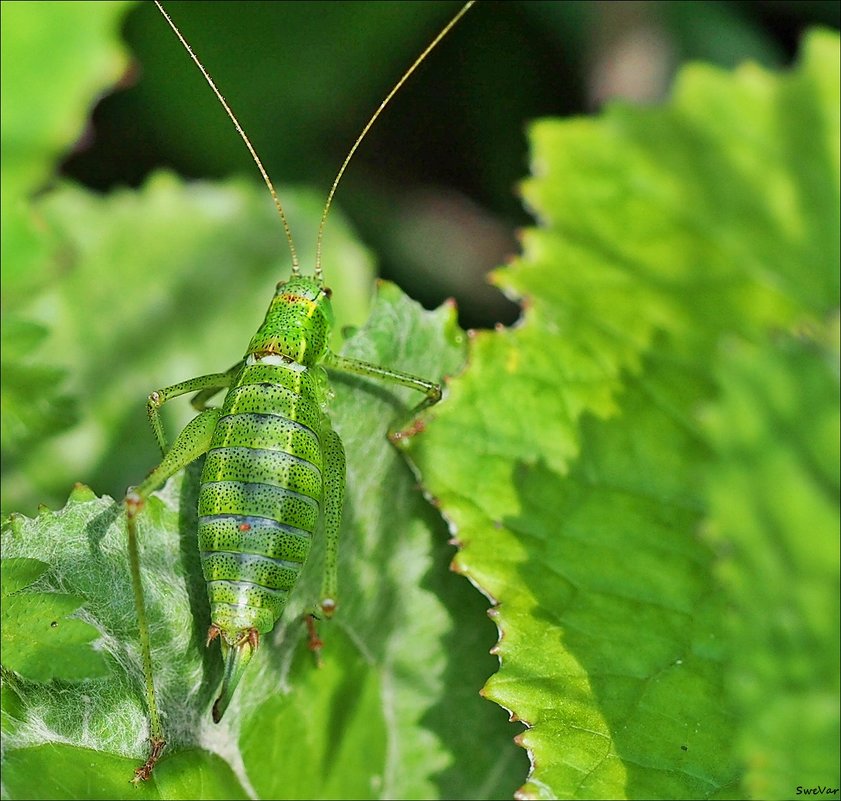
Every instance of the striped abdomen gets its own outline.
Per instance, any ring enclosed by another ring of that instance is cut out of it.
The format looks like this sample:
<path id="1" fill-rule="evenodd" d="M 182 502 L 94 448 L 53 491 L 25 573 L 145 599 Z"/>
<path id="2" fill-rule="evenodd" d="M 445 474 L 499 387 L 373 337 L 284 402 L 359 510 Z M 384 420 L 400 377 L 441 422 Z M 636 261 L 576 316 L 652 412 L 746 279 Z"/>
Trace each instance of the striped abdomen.
<path id="1" fill-rule="evenodd" d="M 245 364 L 232 388 L 228 391 L 203 469 L 199 499 L 198 540 L 211 608 L 211 621 L 222 633 L 233 637 L 254 627 L 262 634 L 270 631 L 281 614 L 310 549 L 321 515 L 323 491 L 323 455 L 321 438 L 325 420 L 319 404 L 321 390 L 312 370 L 293 364 Z"/>

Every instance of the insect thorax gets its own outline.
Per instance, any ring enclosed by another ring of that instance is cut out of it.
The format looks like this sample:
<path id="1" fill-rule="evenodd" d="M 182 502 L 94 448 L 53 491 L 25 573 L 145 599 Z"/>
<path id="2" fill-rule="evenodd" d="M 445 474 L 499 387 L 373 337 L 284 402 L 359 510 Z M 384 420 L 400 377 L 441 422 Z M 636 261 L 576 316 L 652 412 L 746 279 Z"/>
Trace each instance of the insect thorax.
<path id="1" fill-rule="evenodd" d="M 306 276 L 294 276 L 288 280 L 279 283 L 263 322 L 251 341 L 246 356 L 261 358 L 270 355 L 278 355 L 308 367 L 315 365 L 324 357 L 334 320 L 329 291 L 314 278 Z"/>

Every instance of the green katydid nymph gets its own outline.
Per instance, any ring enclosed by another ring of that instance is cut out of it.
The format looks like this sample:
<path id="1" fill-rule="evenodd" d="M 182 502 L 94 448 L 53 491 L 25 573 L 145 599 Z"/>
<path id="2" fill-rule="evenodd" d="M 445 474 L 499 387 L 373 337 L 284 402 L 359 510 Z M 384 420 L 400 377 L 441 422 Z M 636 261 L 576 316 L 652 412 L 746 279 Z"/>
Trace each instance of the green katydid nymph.
<path id="1" fill-rule="evenodd" d="M 219 639 L 224 663 L 222 685 L 211 714 L 217 723 L 222 717 L 245 670 L 257 650 L 262 636 L 271 631 L 280 617 L 309 552 L 313 537 L 324 536 L 326 555 L 319 605 L 322 616 L 331 616 L 337 605 L 337 551 L 345 482 L 345 452 L 325 410 L 329 388 L 326 370 L 341 371 L 418 390 L 424 397 L 389 434 L 393 440 L 413 431 L 412 418 L 442 398 L 439 384 L 397 370 L 339 356 L 327 347 L 333 320 L 329 288 L 325 287 L 321 259 L 323 233 L 334 194 L 353 154 L 383 109 L 424 59 L 474 3 L 468 1 L 409 67 L 370 119 L 348 153 L 327 196 L 317 236 L 315 263 L 311 274 L 302 273 L 282 204 L 253 146 L 208 73 L 160 3 L 156 4 L 216 95 L 254 159 L 279 213 L 291 254 L 291 275 L 278 284 L 263 322 L 239 362 L 227 370 L 190 379 L 150 393 L 146 408 L 164 458 L 142 483 L 129 491 L 125 499 L 131 572 L 140 634 L 150 726 L 150 756 L 136 771 L 134 782 L 148 779 L 165 746 L 165 738 L 156 701 L 149 632 L 140 572 L 136 521 L 150 495 L 170 477 L 204 454 L 198 504 L 198 541 L 211 610 L 207 644 Z M 159 410 L 168 400 L 194 392 L 192 403 L 199 413 L 168 447 Z M 209 407 L 207 402 L 224 389 L 226 393 L 220 407 Z"/>

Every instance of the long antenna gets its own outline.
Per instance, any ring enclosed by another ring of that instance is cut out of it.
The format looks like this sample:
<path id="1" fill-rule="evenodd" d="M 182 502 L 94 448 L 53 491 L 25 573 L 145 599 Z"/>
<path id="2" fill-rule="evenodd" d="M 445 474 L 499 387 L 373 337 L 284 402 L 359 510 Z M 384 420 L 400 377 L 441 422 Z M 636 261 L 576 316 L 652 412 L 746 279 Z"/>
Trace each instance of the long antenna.
<path id="1" fill-rule="evenodd" d="M 200 71 L 222 105 L 249 151 L 270 193 L 281 219 L 291 255 L 292 265 L 291 271 L 293 275 L 298 275 L 300 271 L 298 259 L 288 222 L 276 191 L 260 159 L 250 141 L 230 107 L 205 68 L 159 1 L 155 0 L 156 5 Z"/>
<path id="2" fill-rule="evenodd" d="M 339 183 L 351 159 L 372 126 L 390 101 L 416 69 L 436 46 L 442 40 L 476 1 L 469 0 L 416 59 L 391 90 L 374 113 L 354 143 L 339 170 L 330 190 L 322 215 L 317 236 L 315 270 L 315 276 L 319 283 L 323 280 L 321 262 L 323 233 L 331 204 Z"/>

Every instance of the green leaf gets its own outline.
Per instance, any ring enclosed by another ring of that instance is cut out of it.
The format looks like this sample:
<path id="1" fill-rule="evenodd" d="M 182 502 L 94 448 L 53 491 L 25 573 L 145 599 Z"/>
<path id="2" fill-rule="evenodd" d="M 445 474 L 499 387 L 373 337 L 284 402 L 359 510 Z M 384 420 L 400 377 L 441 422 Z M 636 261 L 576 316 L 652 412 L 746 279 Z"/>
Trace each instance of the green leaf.
<path id="1" fill-rule="evenodd" d="M 155 784 L 138 789 L 125 778 L 132 774 L 132 760 L 114 758 L 91 749 L 59 744 L 50 744 L 15 750 L 9 754 L 5 763 L 4 783 L 9 797 L 39 799 L 76 798 L 131 801 L 135 799 L 188 798 L 199 786 L 202 799 L 248 799 L 248 795 L 231 770 L 219 757 L 205 752 L 184 751 L 159 768 Z"/>
<path id="2" fill-rule="evenodd" d="M 720 537 L 729 543 L 748 538 L 755 556 L 734 579 L 723 580 L 717 554 L 698 534 L 718 514 L 739 509 L 745 488 L 724 481 L 730 445 L 714 442 L 698 417 L 728 392 L 720 342 L 735 339 L 774 351 L 778 331 L 803 331 L 821 343 L 837 340 L 839 241 L 839 49 L 837 36 L 816 32 L 807 39 L 800 65 L 791 75 L 776 76 L 748 64 L 732 74 L 697 65 L 682 71 L 669 106 L 649 110 L 613 105 L 598 119 L 538 122 L 531 129 L 533 175 L 522 190 L 542 225 L 524 234 L 524 256 L 494 278 L 509 295 L 525 299 L 524 320 L 512 330 L 479 333 L 471 340 L 468 371 L 449 385 L 449 396 L 410 453 L 462 546 L 454 565 L 494 601 L 501 668 L 483 692 L 529 727 L 517 740 L 529 751 L 533 767 L 520 797 L 787 797 L 794 793 L 794 782 L 837 786 L 837 706 L 837 667 L 827 657 L 838 637 L 837 589 L 828 589 L 838 561 L 825 550 L 838 521 L 837 496 L 808 489 L 777 509 L 781 530 L 800 537 L 802 550 L 832 557 L 817 573 L 813 601 L 804 569 L 784 580 L 779 550 L 741 514 Z M 754 585 L 781 593 L 773 607 L 799 610 L 785 619 L 796 646 L 775 652 L 776 624 L 765 623 L 750 636 L 756 650 L 741 654 L 750 615 L 734 629 L 729 625 L 731 603 L 759 616 L 761 594 L 748 600 L 747 574 Z M 827 375 L 809 406 L 817 429 L 785 428 L 783 448 L 826 456 L 816 429 L 835 437 L 832 383 Z M 742 424 L 749 411 L 763 420 L 759 395 L 782 383 L 792 391 L 802 377 L 784 359 L 778 376 L 741 403 Z M 791 747 L 791 723 L 800 698 L 814 714 L 802 749 Z M 769 477 L 753 490 L 755 503 L 772 491 Z M 756 463 L 773 458 L 773 451 L 756 442 Z M 719 426 L 735 436 L 737 427 L 728 413 Z M 767 675 L 744 687 L 752 670 L 762 667 Z M 759 703 L 781 692 L 779 703 Z"/>
<path id="3" fill-rule="evenodd" d="M 32 584 L 45 572 L 49 569 L 48 565 L 36 559 L 18 559 L 12 558 L 0 560 L 0 593 L 4 598 Z"/>
<path id="4" fill-rule="evenodd" d="M 118 22 L 128 4 L 124 2 L 104 2 L 86 7 L 76 4 L 62 4 L 50 9 L 30 3 L 2 3 L 2 66 L 3 84 L 0 138 L 3 155 L 2 187 L 3 251 L 3 294 L 5 311 L 13 293 L 22 293 L 38 286 L 46 273 L 45 240 L 42 225 L 26 202 L 52 175 L 57 160 L 82 133 L 90 106 L 96 95 L 114 84 L 125 66 L 126 58 L 119 45 Z"/>
<path id="5" fill-rule="evenodd" d="M 108 669 L 102 654 L 92 650 L 88 645 L 98 637 L 97 629 L 84 622 L 70 617 L 84 603 L 80 597 L 58 593 L 22 592 L 23 588 L 28 587 L 49 569 L 49 565 L 35 559 L 3 559 L 0 563 L 2 570 L 2 592 L 3 600 L 0 618 L 2 625 L 2 663 L 4 668 L 14 671 L 26 680 L 42 682 L 58 679 L 70 681 L 105 675 Z"/>
<path id="6" fill-rule="evenodd" d="M 70 426 L 77 418 L 75 399 L 56 390 L 62 383 L 67 373 L 64 369 L 43 364 L 36 353 L 48 337 L 48 328 L 32 322 L 12 317 L 4 321 L 2 358 L 0 356 L 0 372 L 4 389 L 0 398 L 4 423 L 0 440 L 6 453 L 32 445 L 38 441 Z"/>
<path id="7" fill-rule="evenodd" d="M 131 3 L 118 0 L 85 8 L 73 4 L 59 5 L 47 12 L 45 8 L 21 3 L 2 4 L 3 68 L 2 144 L 5 157 L 9 156 L 15 165 L 15 175 L 23 174 L 22 186 L 34 191 L 52 174 L 56 161 L 73 143 L 83 131 L 92 99 L 115 83 L 126 65 L 126 56 L 119 43 L 119 20 Z"/>

